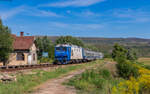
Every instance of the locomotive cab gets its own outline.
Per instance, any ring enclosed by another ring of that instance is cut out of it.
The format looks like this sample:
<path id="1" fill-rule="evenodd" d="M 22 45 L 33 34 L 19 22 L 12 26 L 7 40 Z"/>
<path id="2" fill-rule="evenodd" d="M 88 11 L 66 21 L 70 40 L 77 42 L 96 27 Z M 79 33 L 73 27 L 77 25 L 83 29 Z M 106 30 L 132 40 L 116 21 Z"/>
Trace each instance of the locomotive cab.
<path id="1" fill-rule="evenodd" d="M 56 46 L 55 49 L 55 62 L 57 62 L 57 64 L 67 64 L 68 62 L 69 60 L 70 62 L 70 58 L 71 50 L 70 52 L 71 48 L 72 47 L 60 46 Z"/>

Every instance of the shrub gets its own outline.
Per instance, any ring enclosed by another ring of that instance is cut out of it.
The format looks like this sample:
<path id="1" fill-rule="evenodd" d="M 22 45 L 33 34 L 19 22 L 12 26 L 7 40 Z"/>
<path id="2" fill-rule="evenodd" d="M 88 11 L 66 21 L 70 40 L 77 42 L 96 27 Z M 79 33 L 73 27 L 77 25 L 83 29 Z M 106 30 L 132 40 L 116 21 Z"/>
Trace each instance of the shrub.
<path id="1" fill-rule="evenodd" d="M 125 78 L 125 79 L 129 79 L 130 76 L 137 77 L 138 77 L 139 72 L 138 74 L 138 68 L 134 66 L 133 65 L 130 61 L 126 60 L 123 61 L 125 62 L 118 62 L 116 66 L 117 66 L 119 76 Z"/>
<path id="2" fill-rule="evenodd" d="M 42 57 L 40 60 L 40 63 L 49 63 L 53 61 L 51 59 L 46 57 Z"/>
<path id="3" fill-rule="evenodd" d="M 100 74 L 104 77 L 102 78 L 109 79 L 111 76 L 110 72 L 106 69 L 102 69 L 104 70 L 100 70 Z"/>

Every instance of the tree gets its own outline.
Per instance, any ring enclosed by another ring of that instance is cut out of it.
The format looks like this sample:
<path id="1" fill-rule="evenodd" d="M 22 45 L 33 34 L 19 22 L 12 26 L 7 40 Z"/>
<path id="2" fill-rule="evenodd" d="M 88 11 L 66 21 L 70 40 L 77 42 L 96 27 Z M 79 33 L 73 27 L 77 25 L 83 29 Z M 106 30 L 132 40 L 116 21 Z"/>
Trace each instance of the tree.
<path id="1" fill-rule="evenodd" d="M 48 51 L 49 59 L 50 57 L 53 61 L 54 59 L 54 55 L 55 47 L 52 43 L 50 46 L 50 50 Z"/>
<path id="2" fill-rule="evenodd" d="M 114 47 L 112 54 L 112 58 L 116 61 L 122 59 L 126 59 L 127 57 L 127 53 L 128 51 L 122 46 L 118 44 L 115 44 Z"/>
<path id="3" fill-rule="evenodd" d="M 42 39 L 43 50 L 44 52 L 48 52 L 50 49 L 51 44 L 52 44 L 51 40 L 46 37 L 48 36 L 44 36 Z"/>
<path id="4" fill-rule="evenodd" d="M 36 46 L 38 49 L 37 53 L 38 57 L 39 60 L 42 56 L 42 52 L 43 54 L 44 49 L 42 41 L 42 39 L 38 37 L 39 38 L 36 38 L 35 42 Z"/>
<path id="5" fill-rule="evenodd" d="M 137 54 L 135 49 L 131 48 L 127 48 L 128 52 L 127 53 L 127 59 L 133 61 L 137 60 L 138 59 Z"/>
<path id="6" fill-rule="evenodd" d="M 84 46 L 84 48 L 89 49 L 93 51 L 99 51 L 99 49 L 93 45 L 88 44 Z"/>
<path id="7" fill-rule="evenodd" d="M 82 41 L 81 40 L 71 36 L 62 36 L 56 40 L 56 45 L 59 44 L 70 44 L 79 46 L 84 47 L 84 45 Z"/>
<path id="8" fill-rule="evenodd" d="M 137 54 L 135 49 L 131 48 L 126 48 L 120 45 L 116 44 L 115 43 L 114 48 L 112 53 L 112 57 L 116 62 L 119 57 L 119 59 L 123 58 L 121 59 L 126 59 L 132 61 L 134 61 L 138 59 Z"/>
<path id="9" fill-rule="evenodd" d="M 6 66 L 9 62 L 9 56 L 10 54 L 13 50 L 13 37 L 11 36 L 11 32 L 9 28 L 8 27 L 3 25 L 1 19 L 0 20 L 0 62 L 3 62 L 3 65 Z"/>
<path id="10" fill-rule="evenodd" d="M 35 42 L 38 49 L 37 55 L 38 53 L 38 59 L 41 59 L 42 57 L 43 52 L 47 52 L 48 53 L 48 57 L 52 59 L 53 59 L 54 55 L 54 46 L 51 41 L 51 40 L 46 37 L 48 36 L 44 36 L 43 38 L 38 37 Z"/>

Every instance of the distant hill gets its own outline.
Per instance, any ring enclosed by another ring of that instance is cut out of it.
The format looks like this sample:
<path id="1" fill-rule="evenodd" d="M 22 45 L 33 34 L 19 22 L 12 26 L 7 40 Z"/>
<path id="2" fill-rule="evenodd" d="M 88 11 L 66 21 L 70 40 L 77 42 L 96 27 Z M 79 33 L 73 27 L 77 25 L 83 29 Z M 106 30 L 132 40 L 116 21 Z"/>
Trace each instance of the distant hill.
<path id="1" fill-rule="evenodd" d="M 98 48 L 100 48 L 98 49 L 106 54 L 110 54 L 112 52 L 113 46 L 115 43 L 118 43 L 128 48 L 128 47 L 136 49 L 137 53 L 139 57 L 150 57 L 150 39 L 133 38 L 132 38 L 80 38 L 81 40 L 88 44 L 90 44 L 94 45 Z"/>
<path id="2" fill-rule="evenodd" d="M 106 54 L 110 54 L 113 48 L 113 45 L 116 43 L 118 43 L 125 46 L 125 47 L 129 47 L 134 48 L 137 50 L 138 56 L 143 57 L 150 57 L 150 39 L 134 38 L 102 38 L 86 37 L 79 37 L 77 38 L 81 39 L 84 43 L 89 44 L 96 46 L 99 50 L 100 51 L 101 51 Z M 58 37 L 59 36 L 48 36 L 54 43 L 55 41 Z M 41 35 L 40 37 L 42 37 Z"/>

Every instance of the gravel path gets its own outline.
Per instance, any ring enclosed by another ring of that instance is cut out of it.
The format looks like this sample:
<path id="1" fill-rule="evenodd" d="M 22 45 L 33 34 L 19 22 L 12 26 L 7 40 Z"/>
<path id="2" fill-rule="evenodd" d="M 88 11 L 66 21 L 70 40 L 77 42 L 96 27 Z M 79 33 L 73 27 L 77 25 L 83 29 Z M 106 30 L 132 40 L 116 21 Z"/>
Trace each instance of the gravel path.
<path id="1" fill-rule="evenodd" d="M 67 87 L 64 85 L 62 85 L 62 83 L 76 75 L 80 74 L 85 71 L 83 70 L 77 70 L 79 71 L 75 71 L 68 74 L 62 77 L 56 79 L 50 80 L 45 83 L 44 83 L 38 87 L 36 88 L 36 92 L 31 93 L 33 94 L 76 94 L 76 90 L 73 88 Z"/>

